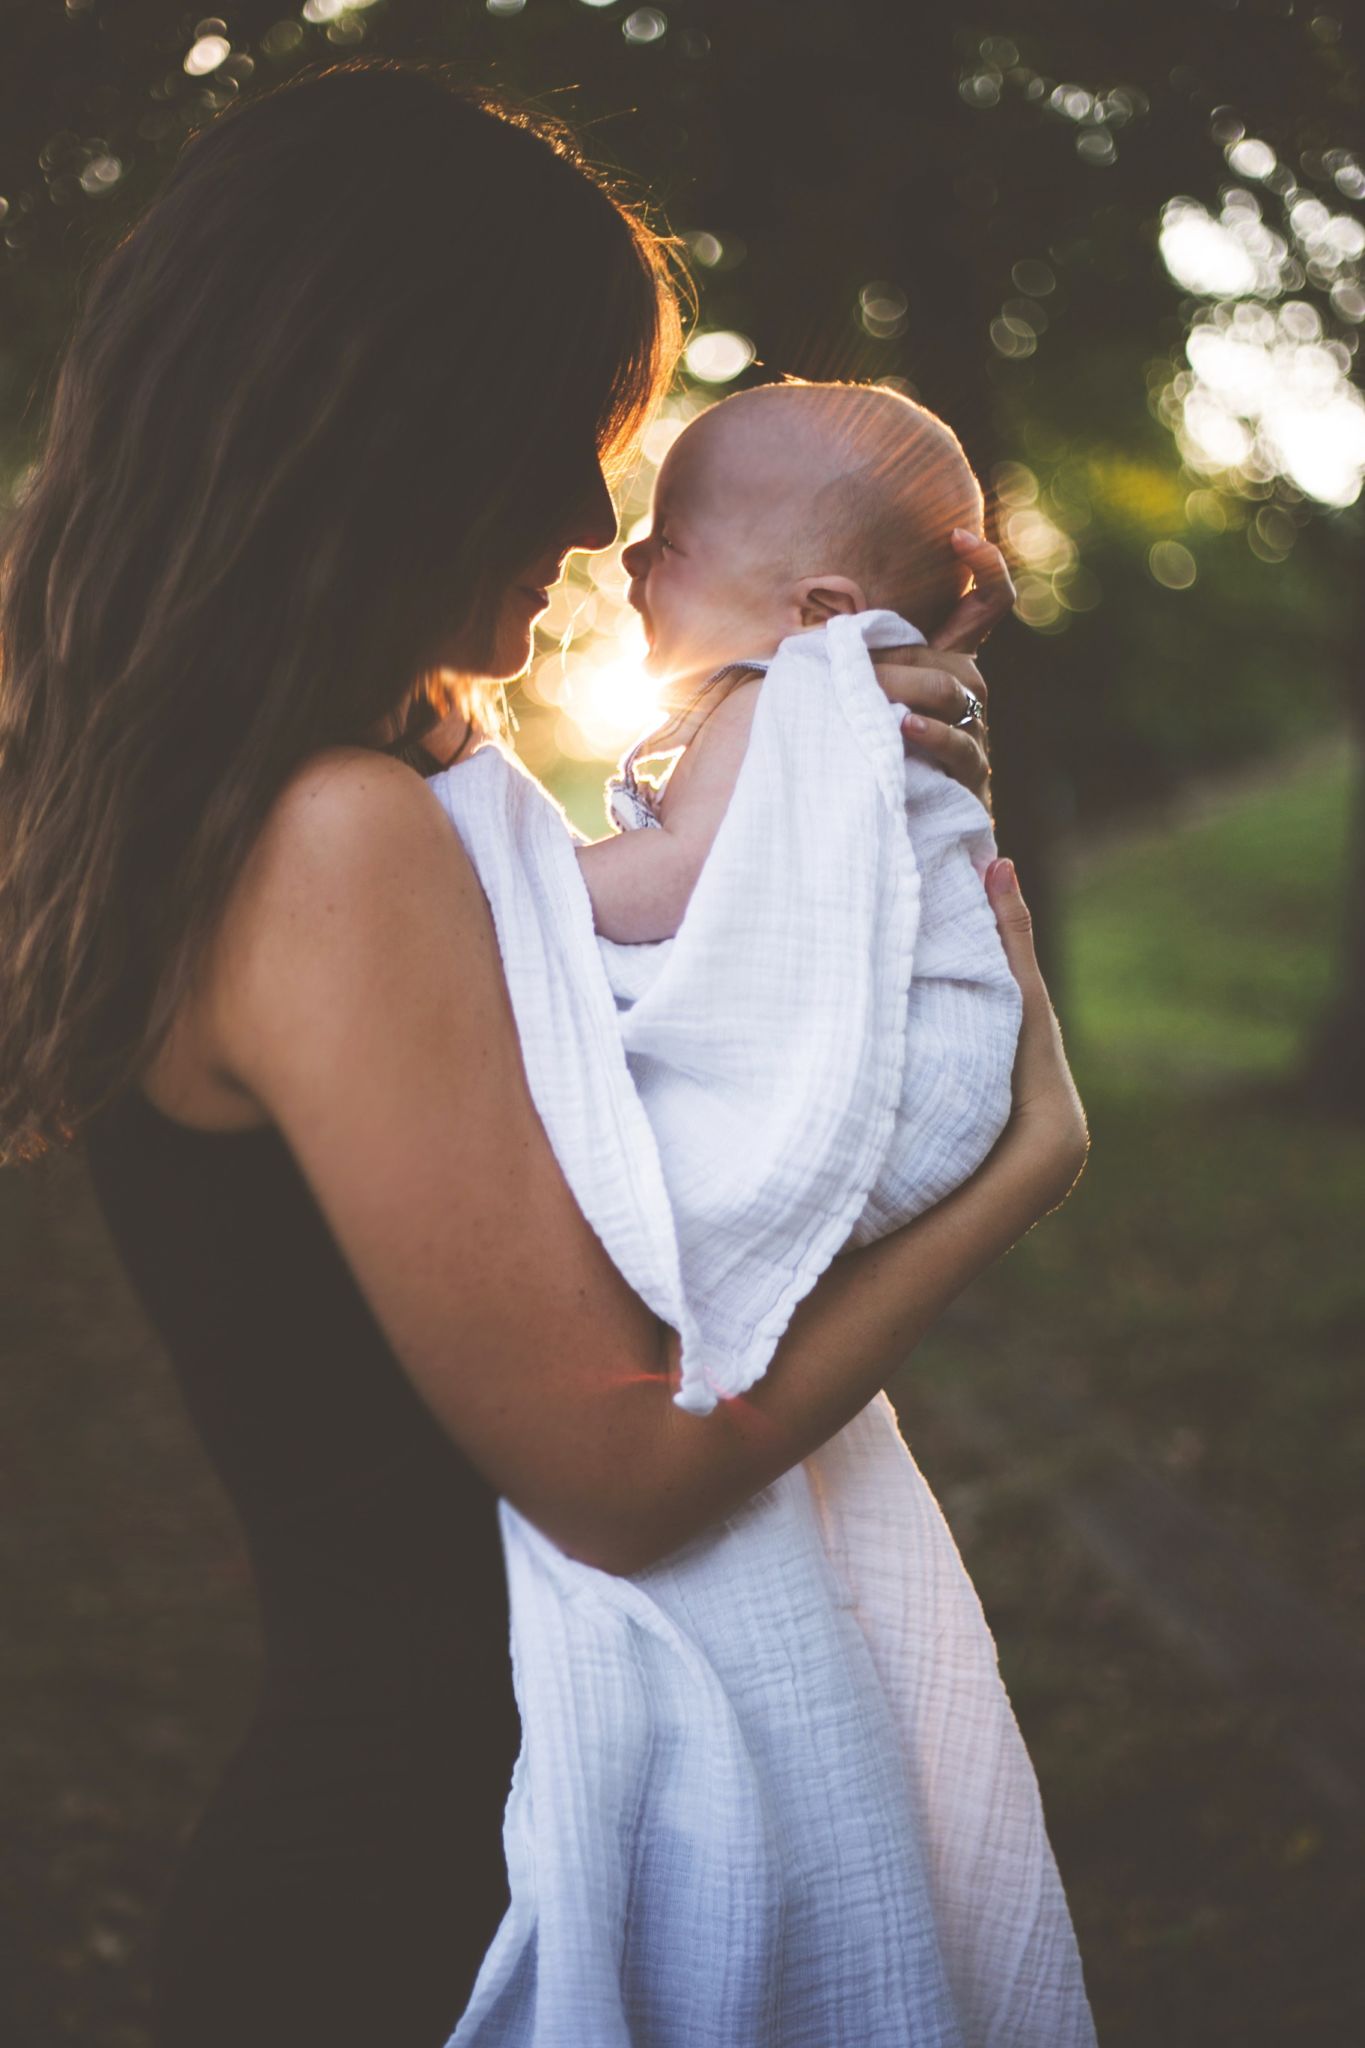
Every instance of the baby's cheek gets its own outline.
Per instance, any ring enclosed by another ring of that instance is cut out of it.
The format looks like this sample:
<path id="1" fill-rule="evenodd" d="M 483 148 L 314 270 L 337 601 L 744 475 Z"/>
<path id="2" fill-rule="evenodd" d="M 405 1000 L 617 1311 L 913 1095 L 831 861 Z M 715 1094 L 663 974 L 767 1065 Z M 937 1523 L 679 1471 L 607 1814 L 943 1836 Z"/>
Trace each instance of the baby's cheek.
<path id="1" fill-rule="evenodd" d="M 696 578 L 674 571 L 668 575 L 662 595 L 663 613 L 671 628 L 675 630 L 688 628 L 689 619 L 695 622 L 704 602 L 704 585 Z"/>

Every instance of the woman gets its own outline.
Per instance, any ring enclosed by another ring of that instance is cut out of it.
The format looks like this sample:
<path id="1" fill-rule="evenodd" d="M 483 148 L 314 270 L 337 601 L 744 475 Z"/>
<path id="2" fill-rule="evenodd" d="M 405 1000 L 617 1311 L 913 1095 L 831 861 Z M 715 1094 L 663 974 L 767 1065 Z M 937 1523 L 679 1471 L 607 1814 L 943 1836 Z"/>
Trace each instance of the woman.
<path id="1" fill-rule="evenodd" d="M 843 1426 L 962 1286 L 1064 1196 L 1083 1163 L 1085 1129 L 1007 866 L 995 871 L 997 913 L 1027 1001 L 1013 1121 L 983 1173 L 913 1227 L 838 1261 L 802 1306 L 746 1416 L 698 1422 L 670 1401 L 669 1335 L 624 1285 L 570 1197 L 529 1098 L 486 902 L 422 775 L 459 756 L 490 717 L 489 692 L 526 663 L 531 625 L 570 551 L 608 546 L 616 526 L 605 478 L 668 379 L 678 334 L 662 246 L 577 160 L 562 133 L 457 93 L 440 71 L 359 59 L 242 104 L 192 142 L 149 212 L 95 272 L 56 383 L 47 443 L 6 541 L 0 648 L 0 1149 L 15 1160 L 80 1130 L 109 1224 L 247 1534 L 261 1601 L 268 1670 L 256 1718 L 189 1845 L 165 1919 L 157 1980 L 162 2048 L 255 2044 L 439 2048 L 454 2025 L 507 1899 L 499 1830 L 517 1738 L 494 1502 L 502 1493 L 565 1550 L 613 1572 L 634 1571 L 725 1514 Z M 970 660 L 944 653 L 886 674 L 887 691 L 929 719 L 913 741 L 983 787 L 985 754 L 955 721 L 980 681 Z M 958 627 L 966 645 L 1010 596 L 1002 563 L 987 549 Z"/>

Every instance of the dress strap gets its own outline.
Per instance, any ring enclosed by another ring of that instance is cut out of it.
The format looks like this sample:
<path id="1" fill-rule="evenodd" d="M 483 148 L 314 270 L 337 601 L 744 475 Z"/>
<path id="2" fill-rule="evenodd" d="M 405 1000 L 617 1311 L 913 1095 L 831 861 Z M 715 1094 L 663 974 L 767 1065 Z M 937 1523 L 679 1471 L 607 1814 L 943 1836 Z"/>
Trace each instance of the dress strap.
<path id="1" fill-rule="evenodd" d="M 654 813 L 655 791 L 648 785 L 641 785 L 635 771 L 635 762 L 663 750 L 659 742 L 665 741 L 671 728 L 682 723 L 715 685 L 733 676 L 755 670 L 766 673 L 771 665 L 771 658 L 733 660 L 712 672 L 671 719 L 642 737 L 628 752 L 620 763 L 618 775 L 608 782 L 608 792 L 618 792 L 628 805 L 633 817 L 640 823 L 658 824 L 659 820 Z M 613 815 L 621 816 L 613 804 Z"/>

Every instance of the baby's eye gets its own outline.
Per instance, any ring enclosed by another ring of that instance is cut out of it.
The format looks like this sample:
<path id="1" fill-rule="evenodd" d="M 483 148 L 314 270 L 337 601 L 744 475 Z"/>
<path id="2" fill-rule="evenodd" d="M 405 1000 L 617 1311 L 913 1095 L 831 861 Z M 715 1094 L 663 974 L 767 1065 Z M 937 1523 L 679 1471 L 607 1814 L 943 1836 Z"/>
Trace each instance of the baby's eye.
<path id="1" fill-rule="evenodd" d="M 673 549 L 673 543 L 671 539 L 665 531 L 660 530 L 658 537 L 660 547 L 666 549 Z"/>

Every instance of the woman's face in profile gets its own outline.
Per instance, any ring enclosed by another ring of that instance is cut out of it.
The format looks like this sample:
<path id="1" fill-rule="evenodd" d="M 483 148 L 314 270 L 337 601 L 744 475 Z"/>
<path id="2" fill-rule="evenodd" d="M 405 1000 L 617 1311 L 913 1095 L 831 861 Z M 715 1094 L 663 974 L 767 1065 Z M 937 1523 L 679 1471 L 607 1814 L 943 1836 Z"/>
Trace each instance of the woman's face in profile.
<path id="1" fill-rule="evenodd" d="M 518 570 L 500 598 L 488 645 L 476 649 L 466 641 L 453 647 L 444 664 L 461 672 L 498 681 L 511 680 L 523 673 L 532 657 L 534 620 L 548 607 L 550 592 L 561 578 L 569 553 L 597 552 L 611 545 L 617 536 L 617 514 L 595 449 L 566 487 L 562 472 L 555 482 L 566 508 L 549 540 Z M 528 507 L 527 527 L 535 526 L 535 507 Z"/>

